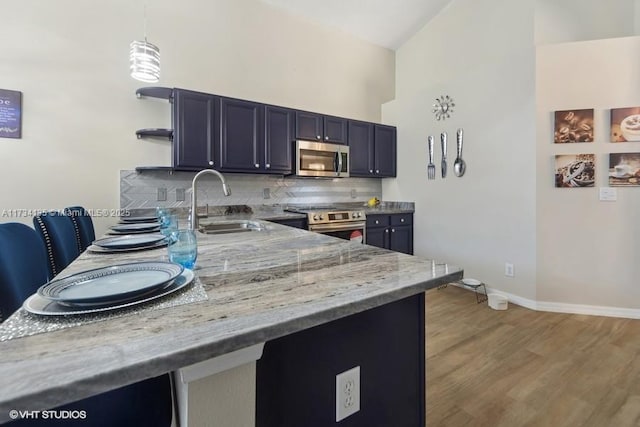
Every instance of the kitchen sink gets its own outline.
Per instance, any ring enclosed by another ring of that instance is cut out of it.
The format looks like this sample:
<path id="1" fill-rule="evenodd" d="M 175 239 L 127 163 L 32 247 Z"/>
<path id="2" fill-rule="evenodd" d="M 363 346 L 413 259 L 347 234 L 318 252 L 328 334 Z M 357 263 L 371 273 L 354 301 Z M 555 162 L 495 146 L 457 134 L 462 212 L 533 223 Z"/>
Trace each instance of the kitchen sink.
<path id="1" fill-rule="evenodd" d="M 262 223 L 248 220 L 239 220 L 237 221 L 233 221 L 217 222 L 205 224 L 201 223 L 198 229 L 201 233 L 208 234 L 223 234 L 244 232 L 259 231 L 265 230 L 266 228 Z"/>

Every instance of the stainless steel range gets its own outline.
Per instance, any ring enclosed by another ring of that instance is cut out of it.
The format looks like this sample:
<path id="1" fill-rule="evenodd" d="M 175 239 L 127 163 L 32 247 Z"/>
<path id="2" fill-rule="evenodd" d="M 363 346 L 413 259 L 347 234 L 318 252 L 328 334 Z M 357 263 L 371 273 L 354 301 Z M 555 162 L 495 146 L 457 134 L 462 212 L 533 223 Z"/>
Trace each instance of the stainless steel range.
<path id="1" fill-rule="evenodd" d="M 366 216 L 364 210 L 356 209 L 344 209 L 333 206 L 291 206 L 284 209 L 291 212 L 304 213 L 307 215 L 308 223 L 308 230 L 337 237 L 348 240 L 362 241 L 362 243 L 366 243 Z"/>

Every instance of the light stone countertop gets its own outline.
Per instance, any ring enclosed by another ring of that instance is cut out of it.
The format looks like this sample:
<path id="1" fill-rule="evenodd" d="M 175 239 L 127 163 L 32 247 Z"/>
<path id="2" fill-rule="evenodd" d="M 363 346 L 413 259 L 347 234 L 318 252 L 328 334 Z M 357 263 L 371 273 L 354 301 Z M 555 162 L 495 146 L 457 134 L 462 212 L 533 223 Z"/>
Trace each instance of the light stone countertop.
<path id="1" fill-rule="evenodd" d="M 208 295 L 208 301 L 143 312 L 79 326 L 0 342 L 0 422 L 7 421 L 9 409 L 46 409 L 177 369 L 185 366 L 395 301 L 462 278 L 464 272 L 458 267 L 264 221 L 267 230 L 217 235 L 198 234 L 199 250 L 196 272 Z M 59 275 L 63 277 L 80 271 L 124 262 L 167 259 L 166 248 L 114 255 L 84 253 Z M 236 217 L 221 217 L 225 222 Z"/>

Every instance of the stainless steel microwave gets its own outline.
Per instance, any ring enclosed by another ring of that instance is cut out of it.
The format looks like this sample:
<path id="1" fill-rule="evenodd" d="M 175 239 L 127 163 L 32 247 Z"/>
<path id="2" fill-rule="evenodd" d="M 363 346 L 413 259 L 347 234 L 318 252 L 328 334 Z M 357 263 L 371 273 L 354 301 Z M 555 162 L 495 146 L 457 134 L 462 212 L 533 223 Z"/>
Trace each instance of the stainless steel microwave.
<path id="1" fill-rule="evenodd" d="M 295 174 L 299 176 L 314 177 L 349 177 L 349 147 L 344 145 L 301 140 L 295 141 Z"/>

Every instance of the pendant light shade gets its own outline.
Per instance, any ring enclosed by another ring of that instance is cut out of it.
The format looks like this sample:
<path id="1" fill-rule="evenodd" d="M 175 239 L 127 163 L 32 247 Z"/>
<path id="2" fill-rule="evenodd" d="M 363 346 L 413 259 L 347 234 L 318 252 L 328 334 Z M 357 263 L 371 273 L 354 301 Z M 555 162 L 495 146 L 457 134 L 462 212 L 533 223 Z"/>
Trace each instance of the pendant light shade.
<path id="1" fill-rule="evenodd" d="M 134 79 L 145 82 L 158 82 L 160 78 L 160 55 L 159 48 L 153 44 L 148 42 L 145 37 L 145 41 L 133 41 L 130 45 L 130 74 Z"/>

